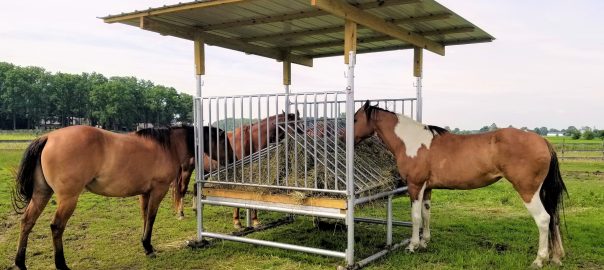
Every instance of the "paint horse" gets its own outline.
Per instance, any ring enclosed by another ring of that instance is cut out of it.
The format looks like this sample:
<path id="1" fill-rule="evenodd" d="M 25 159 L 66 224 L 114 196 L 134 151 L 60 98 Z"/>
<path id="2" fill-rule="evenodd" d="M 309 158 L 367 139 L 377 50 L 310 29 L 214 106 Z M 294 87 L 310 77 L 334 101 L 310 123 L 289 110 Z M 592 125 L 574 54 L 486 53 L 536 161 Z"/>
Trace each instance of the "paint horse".
<path id="1" fill-rule="evenodd" d="M 143 220 L 143 231 L 142 244 L 147 256 L 154 258 L 155 254 L 151 242 L 152 230 L 159 205 L 173 182 L 180 178 L 180 165 L 189 161 L 194 155 L 194 139 L 193 128 L 189 126 L 166 128 L 144 129 L 135 133 L 119 134 L 88 126 L 71 126 L 54 131 L 36 139 L 29 145 L 25 152 L 16 176 L 16 187 L 13 196 L 13 205 L 16 211 L 22 213 L 21 228 L 17 252 L 13 268 L 18 269 L 26 269 L 25 260 L 28 237 L 36 221 L 53 194 L 56 194 L 58 206 L 50 226 L 54 247 L 55 265 L 57 269 L 69 269 L 65 261 L 62 237 L 67 223 L 75 209 L 80 194 L 85 190 L 104 196 L 113 197 L 124 197 L 140 195 L 140 203 Z"/>
<path id="2" fill-rule="evenodd" d="M 409 194 L 412 204 L 412 235 L 407 250 L 412 252 L 419 247 L 425 248 L 431 236 L 429 228 L 431 189 L 473 189 L 487 186 L 504 177 L 509 180 L 522 199 L 537 225 L 539 232 L 539 248 L 532 267 L 542 267 L 543 263 L 552 258 L 552 262 L 560 264 L 564 254 L 559 226 L 559 210 L 566 188 L 562 180 L 558 165 L 557 155 L 551 144 L 537 134 L 510 128 L 474 135 L 454 135 L 439 127 L 424 125 L 404 116 L 373 106 L 367 102 L 354 115 L 354 130 L 355 144 L 376 133 L 395 157 L 400 175 L 407 181 Z M 419 226 L 423 226 L 423 234 L 420 240 Z"/>
<path id="3" fill-rule="evenodd" d="M 286 134 L 282 130 L 286 125 L 294 128 L 296 132 L 303 132 L 296 125 L 300 119 L 298 110 L 295 114 L 287 114 L 284 112 L 280 114 L 268 117 L 250 125 L 246 125 L 236 128 L 232 131 L 226 132 L 227 137 L 235 159 L 239 160 L 249 155 L 265 148 L 271 143 L 275 143 L 284 139 Z M 215 169 L 221 164 L 218 160 L 208 158 L 207 154 L 204 158 L 204 173 L 208 173 Z M 189 167 L 184 168 L 183 176 L 186 176 L 183 185 L 188 186 L 190 176 L 194 167 L 194 161 L 192 160 Z M 239 217 L 239 208 L 235 208 L 233 214 L 233 224 L 236 229 L 241 229 L 241 224 Z M 257 227 L 261 224 L 257 217 L 257 210 L 251 210 L 251 216 L 253 227 Z M 197 189 L 195 188 L 192 208 L 196 210 L 196 195 Z M 225 135 L 221 133 L 218 137 L 223 138 Z M 181 206 L 179 213 L 183 216 Z M 217 133 L 211 134 L 215 138 Z M 224 156 L 223 158 L 219 160 L 224 160 Z"/>

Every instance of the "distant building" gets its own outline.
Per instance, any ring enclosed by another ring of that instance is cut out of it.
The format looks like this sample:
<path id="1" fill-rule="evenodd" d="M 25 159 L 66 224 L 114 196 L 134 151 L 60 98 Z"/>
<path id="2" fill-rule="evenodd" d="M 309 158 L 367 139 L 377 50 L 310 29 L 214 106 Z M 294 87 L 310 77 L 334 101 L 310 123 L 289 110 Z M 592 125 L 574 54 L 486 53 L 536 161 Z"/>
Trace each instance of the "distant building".
<path id="1" fill-rule="evenodd" d="M 552 136 L 550 137 L 564 136 L 564 133 L 559 131 L 557 132 L 551 132 L 551 131 L 547 133 L 548 138 L 549 137 Z"/>

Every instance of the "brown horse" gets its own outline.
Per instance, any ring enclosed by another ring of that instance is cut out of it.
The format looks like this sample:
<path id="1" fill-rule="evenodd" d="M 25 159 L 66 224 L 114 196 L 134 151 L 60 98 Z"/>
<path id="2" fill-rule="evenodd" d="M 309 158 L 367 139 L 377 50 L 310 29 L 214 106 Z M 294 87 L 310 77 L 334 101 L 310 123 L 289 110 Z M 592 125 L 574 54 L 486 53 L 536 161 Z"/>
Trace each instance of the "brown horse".
<path id="1" fill-rule="evenodd" d="M 407 181 L 409 194 L 412 204 L 412 236 L 407 249 L 412 252 L 419 247 L 425 248 L 430 238 L 429 222 L 430 218 L 430 201 L 432 189 L 473 189 L 487 186 L 505 177 L 520 195 L 526 207 L 536 222 L 539 232 L 539 248 L 532 266 L 541 267 L 550 257 L 550 251 L 553 263 L 560 264 L 564 253 L 559 227 L 559 206 L 562 202 L 562 195 L 566 190 L 559 171 L 557 156 L 551 145 L 543 138 L 533 133 L 510 128 L 475 135 L 457 135 L 449 133 L 444 129 L 419 123 L 407 117 L 373 106 L 367 102 L 354 115 L 354 135 L 356 144 L 376 133 L 394 155 L 400 175 Z M 420 241 L 419 228 L 423 223 L 423 235 Z"/>
<path id="2" fill-rule="evenodd" d="M 74 211 L 80 194 L 85 190 L 104 196 L 121 197 L 140 195 L 141 210 L 144 221 L 142 243 L 146 254 L 151 257 L 155 256 L 151 241 L 152 230 L 158 208 L 171 183 L 178 185 L 181 164 L 188 163 L 194 153 L 194 141 L 193 128 L 189 126 L 155 129 L 146 129 L 130 134 L 119 134 L 87 126 L 73 126 L 54 131 L 33 141 L 25 151 L 16 179 L 16 189 L 13 195 L 13 204 L 16 211 L 24 213 L 21 222 L 21 230 L 14 268 L 26 269 L 25 261 L 28 236 L 36 221 L 54 192 L 58 203 L 56 212 L 50 226 L 52 233 L 55 255 L 55 265 L 57 269 L 69 269 L 64 259 L 62 236 L 68 220 Z"/>
<path id="3" fill-rule="evenodd" d="M 284 112 L 280 114 L 271 116 L 249 125 L 244 125 L 226 133 L 230 145 L 233 150 L 235 158 L 239 160 L 251 154 L 266 148 L 270 143 L 274 143 L 283 140 L 286 134 L 282 131 L 278 133 L 278 128 L 287 125 L 293 128 L 298 132 L 303 132 L 296 125 L 300 119 L 298 110 L 294 113 L 287 114 Z M 212 160 L 205 156 L 204 161 L 205 173 L 209 172 L 218 166 L 216 160 Z M 239 217 L 239 208 L 235 208 L 233 214 L 233 224 L 236 229 L 241 229 L 241 224 Z M 257 217 L 257 210 L 251 210 L 251 216 L 253 227 L 257 227 L 261 224 Z M 183 173 L 183 176 L 190 176 L 195 164 L 191 163 L 192 167 L 188 167 L 188 172 Z M 183 183 L 186 187 L 189 182 L 189 178 L 185 178 Z M 196 210 L 196 199 L 194 197 L 192 208 Z M 197 196 L 195 188 L 194 196 Z M 219 137 L 224 136 L 220 133 Z"/>

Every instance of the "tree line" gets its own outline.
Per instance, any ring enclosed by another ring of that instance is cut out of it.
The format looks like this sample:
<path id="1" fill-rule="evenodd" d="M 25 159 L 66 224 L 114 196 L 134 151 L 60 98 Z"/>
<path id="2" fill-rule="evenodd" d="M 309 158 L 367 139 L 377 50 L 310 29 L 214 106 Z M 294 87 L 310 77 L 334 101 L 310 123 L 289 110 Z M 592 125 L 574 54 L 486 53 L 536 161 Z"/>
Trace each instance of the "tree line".
<path id="1" fill-rule="evenodd" d="M 524 127 L 518 128 L 522 130 L 536 133 L 542 136 L 546 136 L 549 134 L 554 134 L 566 136 L 569 136 L 573 139 L 578 139 L 582 138 L 588 140 L 597 139 L 604 139 L 604 130 L 600 130 L 586 126 L 580 128 L 580 129 L 574 126 L 569 126 L 568 128 L 559 130 L 554 128 L 540 127 L 536 127 L 530 130 L 528 127 Z M 490 126 L 484 126 L 478 130 L 461 130 L 458 128 L 451 129 L 451 128 L 447 126 L 444 128 L 455 134 L 472 134 L 493 131 L 500 128 L 493 122 Z M 509 128 L 515 128 L 511 125 L 508 125 Z"/>
<path id="2" fill-rule="evenodd" d="M 173 88 L 155 84 L 150 81 L 138 79 L 134 77 L 107 77 L 98 73 L 69 74 L 60 72 L 52 73 L 40 67 L 23 67 L 0 61 L 0 129 L 41 129 L 58 128 L 78 124 L 92 125 L 115 130 L 133 130 L 141 126 L 167 126 L 178 122 L 187 123 L 192 122 L 192 96 L 184 93 L 179 93 Z"/>

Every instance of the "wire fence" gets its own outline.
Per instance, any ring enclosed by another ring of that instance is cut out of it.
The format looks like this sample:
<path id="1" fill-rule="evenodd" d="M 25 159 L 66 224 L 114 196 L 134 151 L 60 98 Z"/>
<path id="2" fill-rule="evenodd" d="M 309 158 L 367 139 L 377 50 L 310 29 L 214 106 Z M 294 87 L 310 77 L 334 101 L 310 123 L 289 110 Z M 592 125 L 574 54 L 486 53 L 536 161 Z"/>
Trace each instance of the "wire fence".
<path id="1" fill-rule="evenodd" d="M 604 162 L 604 140 L 600 142 L 585 143 L 581 143 L 567 142 L 564 139 L 562 142 L 553 144 L 558 154 L 558 157 L 562 160 L 581 160 L 600 161 Z"/>

